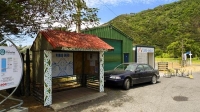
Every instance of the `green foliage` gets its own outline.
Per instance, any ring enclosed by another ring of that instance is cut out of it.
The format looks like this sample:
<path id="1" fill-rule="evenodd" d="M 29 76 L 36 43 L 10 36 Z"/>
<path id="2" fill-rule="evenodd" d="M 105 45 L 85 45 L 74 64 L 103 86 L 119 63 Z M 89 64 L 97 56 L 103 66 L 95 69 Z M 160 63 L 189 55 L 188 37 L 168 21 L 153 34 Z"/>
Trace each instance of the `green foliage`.
<path id="1" fill-rule="evenodd" d="M 155 56 L 157 57 L 162 55 L 163 53 L 163 51 L 161 49 L 157 48 L 155 48 Z"/>
<path id="2" fill-rule="evenodd" d="M 170 54 L 166 53 L 162 53 L 162 56 L 160 57 L 165 58 L 170 58 L 171 57 Z"/>
<path id="3" fill-rule="evenodd" d="M 181 57 L 182 51 L 182 38 L 183 40 L 183 52 L 191 51 L 194 56 L 198 55 L 199 56 L 200 54 L 198 46 L 200 43 L 200 4 L 200 0 L 181 0 L 176 2 L 169 4 L 159 6 L 153 9 L 146 10 L 136 14 L 130 13 L 132 14 L 127 14 L 121 15 L 115 18 L 108 23 L 110 23 L 130 36 L 134 38 L 134 44 L 142 45 L 146 45 L 153 46 L 159 50 L 154 51 L 156 52 L 156 56 L 161 56 L 161 51 L 168 54 L 169 55 L 163 54 L 166 57 Z"/>
<path id="4" fill-rule="evenodd" d="M 45 29 L 49 29 L 53 27 L 53 24 L 57 22 L 62 24 L 62 27 L 64 27 L 67 29 L 74 25 L 79 25 L 83 24 L 87 26 L 91 25 L 95 25 L 99 23 L 99 19 L 97 16 L 98 9 L 94 8 L 89 8 L 84 1 L 85 0 L 0 0 L 0 35 L 8 35 L 12 34 L 16 35 L 17 34 L 22 35 L 31 34 L 35 34 L 39 31 L 37 30 Z M 22 37 L 21 35 L 20 38 Z"/>
<path id="5" fill-rule="evenodd" d="M 21 53 L 22 53 L 26 54 L 26 50 L 31 48 L 31 46 L 24 46 L 21 45 L 17 46 L 17 47 L 20 52 Z"/>

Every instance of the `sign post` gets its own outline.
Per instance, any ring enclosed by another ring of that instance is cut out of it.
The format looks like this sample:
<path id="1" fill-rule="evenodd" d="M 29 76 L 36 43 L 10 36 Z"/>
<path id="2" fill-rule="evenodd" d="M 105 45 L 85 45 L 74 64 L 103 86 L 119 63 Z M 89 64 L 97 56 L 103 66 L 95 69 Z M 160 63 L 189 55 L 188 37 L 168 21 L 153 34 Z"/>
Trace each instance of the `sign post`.
<path id="1" fill-rule="evenodd" d="M 189 54 L 190 58 L 190 65 L 192 65 L 191 56 L 193 55 L 191 53 Z"/>
<path id="2" fill-rule="evenodd" d="M 12 108 L 19 107 L 23 104 L 23 101 L 18 99 L 10 98 L 9 97 L 15 92 L 19 85 L 20 84 L 23 73 L 23 63 L 22 58 L 19 51 L 18 51 L 16 46 L 11 40 L 7 39 L 6 39 L 0 42 L 0 44 L 1 44 L 7 41 L 11 42 L 13 46 L 12 47 L 4 46 L 0 46 L 0 90 L 5 90 L 11 88 L 15 88 L 7 97 L 0 94 L 1 96 L 5 98 L 5 99 L 0 102 L 0 104 L 1 104 L 8 99 L 20 101 L 21 103 L 15 106 L 11 106 L 14 107 Z"/>
<path id="3" fill-rule="evenodd" d="M 189 64 L 192 65 L 192 59 L 191 61 L 192 56 L 191 58 L 192 54 L 191 51 L 189 51 L 183 54 L 185 54 L 185 58 L 188 53 L 190 57 L 190 61 Z"/>

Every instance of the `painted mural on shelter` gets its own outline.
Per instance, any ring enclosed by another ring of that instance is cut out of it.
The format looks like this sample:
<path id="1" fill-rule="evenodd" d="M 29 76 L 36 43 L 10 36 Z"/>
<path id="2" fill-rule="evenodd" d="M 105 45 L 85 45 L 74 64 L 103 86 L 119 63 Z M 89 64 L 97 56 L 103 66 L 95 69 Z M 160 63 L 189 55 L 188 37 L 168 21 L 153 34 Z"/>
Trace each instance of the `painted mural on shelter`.
<path id="1" fill-rule="evenodd" d="M 60 77 L 64 76 L 73 75 L 73 53 L 67 52 L 53 52 L 52 55 L 52 77 Z"/>

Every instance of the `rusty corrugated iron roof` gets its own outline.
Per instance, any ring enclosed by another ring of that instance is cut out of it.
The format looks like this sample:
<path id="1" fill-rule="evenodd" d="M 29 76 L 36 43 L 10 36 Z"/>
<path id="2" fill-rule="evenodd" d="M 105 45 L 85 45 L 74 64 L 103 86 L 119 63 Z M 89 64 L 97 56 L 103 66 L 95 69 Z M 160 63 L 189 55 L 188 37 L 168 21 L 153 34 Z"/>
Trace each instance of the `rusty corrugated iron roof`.
<path id="1" fill-rule="evenodd" d="M 60 48 L 58 47 L 67 48 L 77 49 L 92 50 L 113 50 L 114 48 L 102 40 L 98 37 L 94 35 L 88 34 L 79 33 L 71 32 L 56 30 L 42 30 L 44 31 L 40 31 L 40 32 L 47 40 L 53 47 L 54 48 Z"/>

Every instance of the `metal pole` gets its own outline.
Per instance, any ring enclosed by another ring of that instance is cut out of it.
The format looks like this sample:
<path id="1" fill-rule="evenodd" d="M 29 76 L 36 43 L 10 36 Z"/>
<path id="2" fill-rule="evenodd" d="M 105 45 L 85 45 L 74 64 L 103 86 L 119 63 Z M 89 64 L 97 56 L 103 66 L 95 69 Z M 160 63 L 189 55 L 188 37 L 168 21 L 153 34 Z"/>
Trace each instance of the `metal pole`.
<path id="1" fill-rule="evenodd" d="M 182 41 L 182 56 L 181 67 L 185 66 L 184 65 L 183 58 L 183 38 Z"/>
<path id="2" fill-rule="evenodd" d="M 191 55 L 192 55 L 190 52 L 189 56 L 190 54 L 190 65 L 192 65 L 191 59 Z"/>

